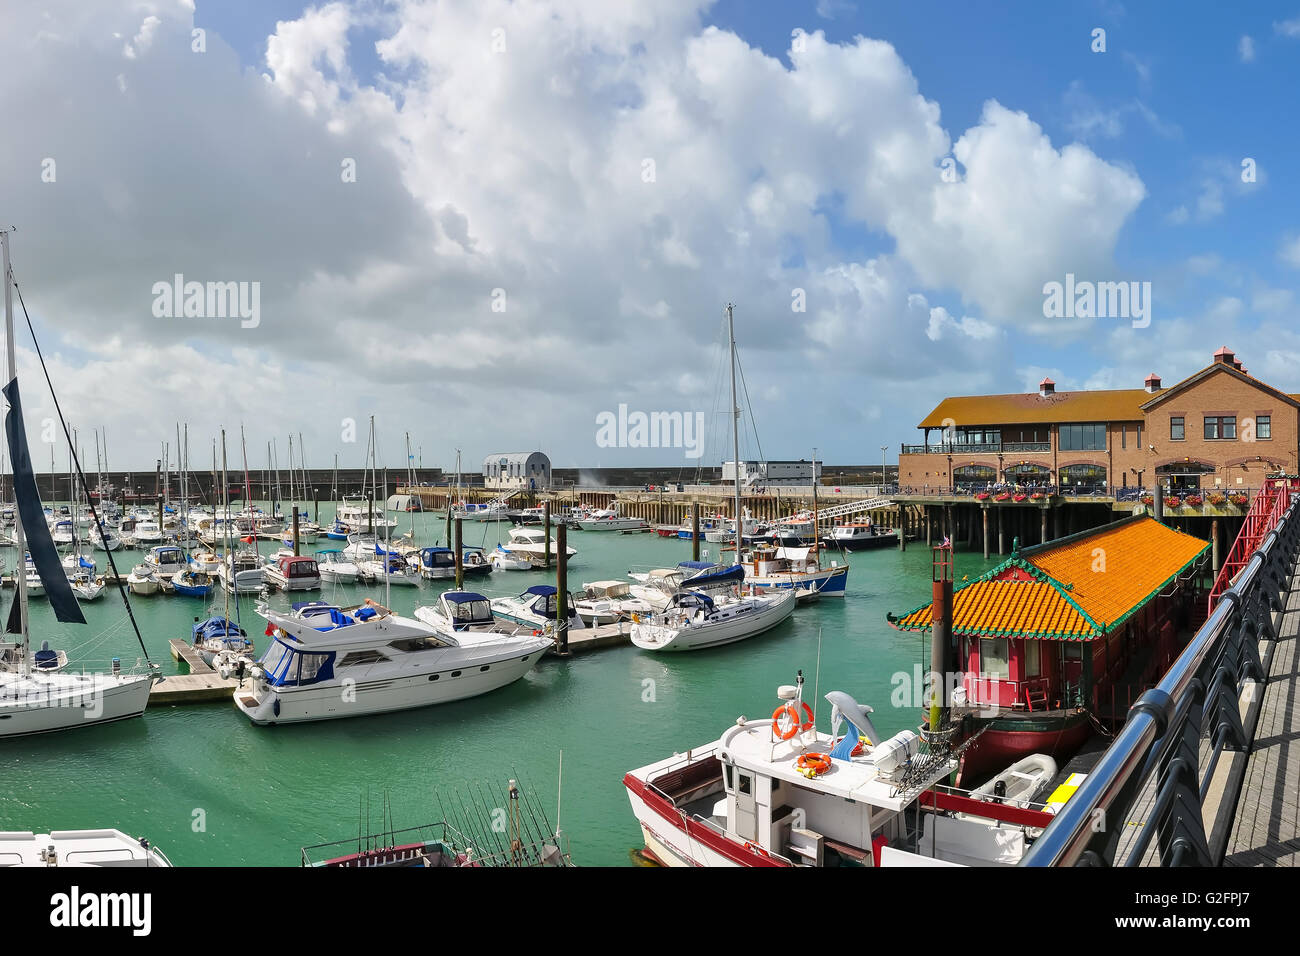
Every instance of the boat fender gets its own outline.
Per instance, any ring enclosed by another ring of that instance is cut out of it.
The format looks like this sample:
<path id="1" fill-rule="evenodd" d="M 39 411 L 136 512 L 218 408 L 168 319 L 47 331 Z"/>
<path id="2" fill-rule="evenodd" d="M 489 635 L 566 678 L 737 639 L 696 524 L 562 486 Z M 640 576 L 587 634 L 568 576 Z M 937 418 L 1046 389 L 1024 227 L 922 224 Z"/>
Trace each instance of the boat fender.
<path id="1" fill-rule="evenodd" d="M 280 701 L 278 697 L 276 697 L 273 702 L 272 711 L 274 716 L 278 717 L 280 714 Z"/>

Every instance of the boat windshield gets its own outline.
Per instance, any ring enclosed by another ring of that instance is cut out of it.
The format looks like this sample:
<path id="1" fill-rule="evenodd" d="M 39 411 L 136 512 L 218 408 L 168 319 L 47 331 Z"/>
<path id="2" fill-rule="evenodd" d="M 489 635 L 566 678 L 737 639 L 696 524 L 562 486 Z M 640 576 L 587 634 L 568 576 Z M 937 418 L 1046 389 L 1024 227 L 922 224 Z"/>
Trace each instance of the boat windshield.
<path id="1" fill-rule="evenodd" d="M 267 682 L 274 686 L 301 686 L 332 679 L 335 652 L 316 653 L 299 651 L 276 640 L 269 646 L 260 663 L 265 673 Z"/>

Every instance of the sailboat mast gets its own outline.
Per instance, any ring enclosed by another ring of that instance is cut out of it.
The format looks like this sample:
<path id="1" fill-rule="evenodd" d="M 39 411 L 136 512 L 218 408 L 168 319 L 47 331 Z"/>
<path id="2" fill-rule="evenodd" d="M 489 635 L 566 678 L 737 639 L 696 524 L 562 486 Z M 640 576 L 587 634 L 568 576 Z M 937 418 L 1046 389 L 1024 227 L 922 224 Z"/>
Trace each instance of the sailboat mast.
<path id="1" fill-rule="evenodd" d="M 731 410 L 733 438 L 734 498 L 736 529 L 735 537 L 736 563 L 741 563 L 742 557 L 743 527 L 743 518 L 741 510 L 740 477 L 740 465 L 738 439 L 738 427 L 740 410 L 737 404 L 736 377 L 736 347 L 734 331 L 734 321 L 733 306 L 729 302 L 727 309 L 731 374 Z"/>
<path id="2" fill-rule="evenodd" d="M 22 638 L 22 654 L 21 673 L 25 676 L 30 675 L 30 646 L 25 556 L 26 552 L 25 535 L 20 510 L 15 506 L 15 532 L 17 559 L 14 573 L 17 598 L 19 603 Z M 8 230 L 0 230 L 0 257 L 3 263 L 7 369 L 9 383 L 16 381 L 16 360 L 15 339 L 12 305 L 12 280 Z M 15 412 L 11 407 L 10 414 Z"/>

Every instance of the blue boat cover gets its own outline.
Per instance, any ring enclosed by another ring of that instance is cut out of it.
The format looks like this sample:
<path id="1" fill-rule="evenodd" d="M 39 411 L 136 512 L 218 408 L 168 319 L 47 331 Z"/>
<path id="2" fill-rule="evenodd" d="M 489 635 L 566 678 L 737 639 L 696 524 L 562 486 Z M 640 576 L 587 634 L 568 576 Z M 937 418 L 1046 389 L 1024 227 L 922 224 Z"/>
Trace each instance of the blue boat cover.
<path id="1" fill-rule="evenodd" d="M 15 377 L 3 390 L 10 407 L 5 419 L 6 433 L 13 470 L 14 489 L 20 517 L 33 562 L 58 621 L 65 623 L 86 623 L 56 550 L 48 527 L 44 519 L 44 510 L 36 485 L 26 437 L 17 379 Z M 16 603 L 9 621 L 9 632 L 14 633 Z"/>
<path id="2" fill-rule="evenodd" d="M 523 594 L 532 594 L 542 596 L 547 596 L 554 595 L 557 590 L 555 586 L 547 585 L 536 585 L 527 589 Z"/>

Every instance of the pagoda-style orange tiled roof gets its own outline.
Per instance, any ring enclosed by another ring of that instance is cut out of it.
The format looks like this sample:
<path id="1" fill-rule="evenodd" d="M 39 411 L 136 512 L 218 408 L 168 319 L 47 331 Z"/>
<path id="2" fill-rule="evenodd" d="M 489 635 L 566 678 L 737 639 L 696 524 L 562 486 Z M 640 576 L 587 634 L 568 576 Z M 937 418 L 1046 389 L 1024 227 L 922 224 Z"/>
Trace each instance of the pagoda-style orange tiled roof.
<path id="1" fill-rule="evenodd" d="M 956 427 L 1079 422 L 1127 422 L 1144 420 L 1142 405 L 1157 396 L 1139 387 L 1135 389 L 1058 392 L 1041 395 L 1037 392 L 979 396 L 962 396 L 945 398 L 917 427 L 922 428 L 943 428 L 946 422 L 955 423 Z"/>
<path id="2" fill-rule="evenodd" d="M 1098 633 L 1095 624 L 1087 619 L 1059 586 L 1043 580 L 977 580 L 954 593 L 954 633 L 999 635 L 1010 634 L 1040 638 L 1074 640 L 1089 639 Z M 894 623 L 896 627 L 906 630 L 927 629 L 932 625 L 931 604 L 927 604 Z"/>
<path id="3" fill-rule="evenodd" d="M 1143 515 L 1021 552 L 954 594 L 953 633 L 1087 641 L 1102 636 L 1132 615 L 1180 575 L 1209 548 L 1208 544 Z M 932 606 L 928 603 L 890 622 L 901 630 L 927 629 L 932 626 Z"/>

